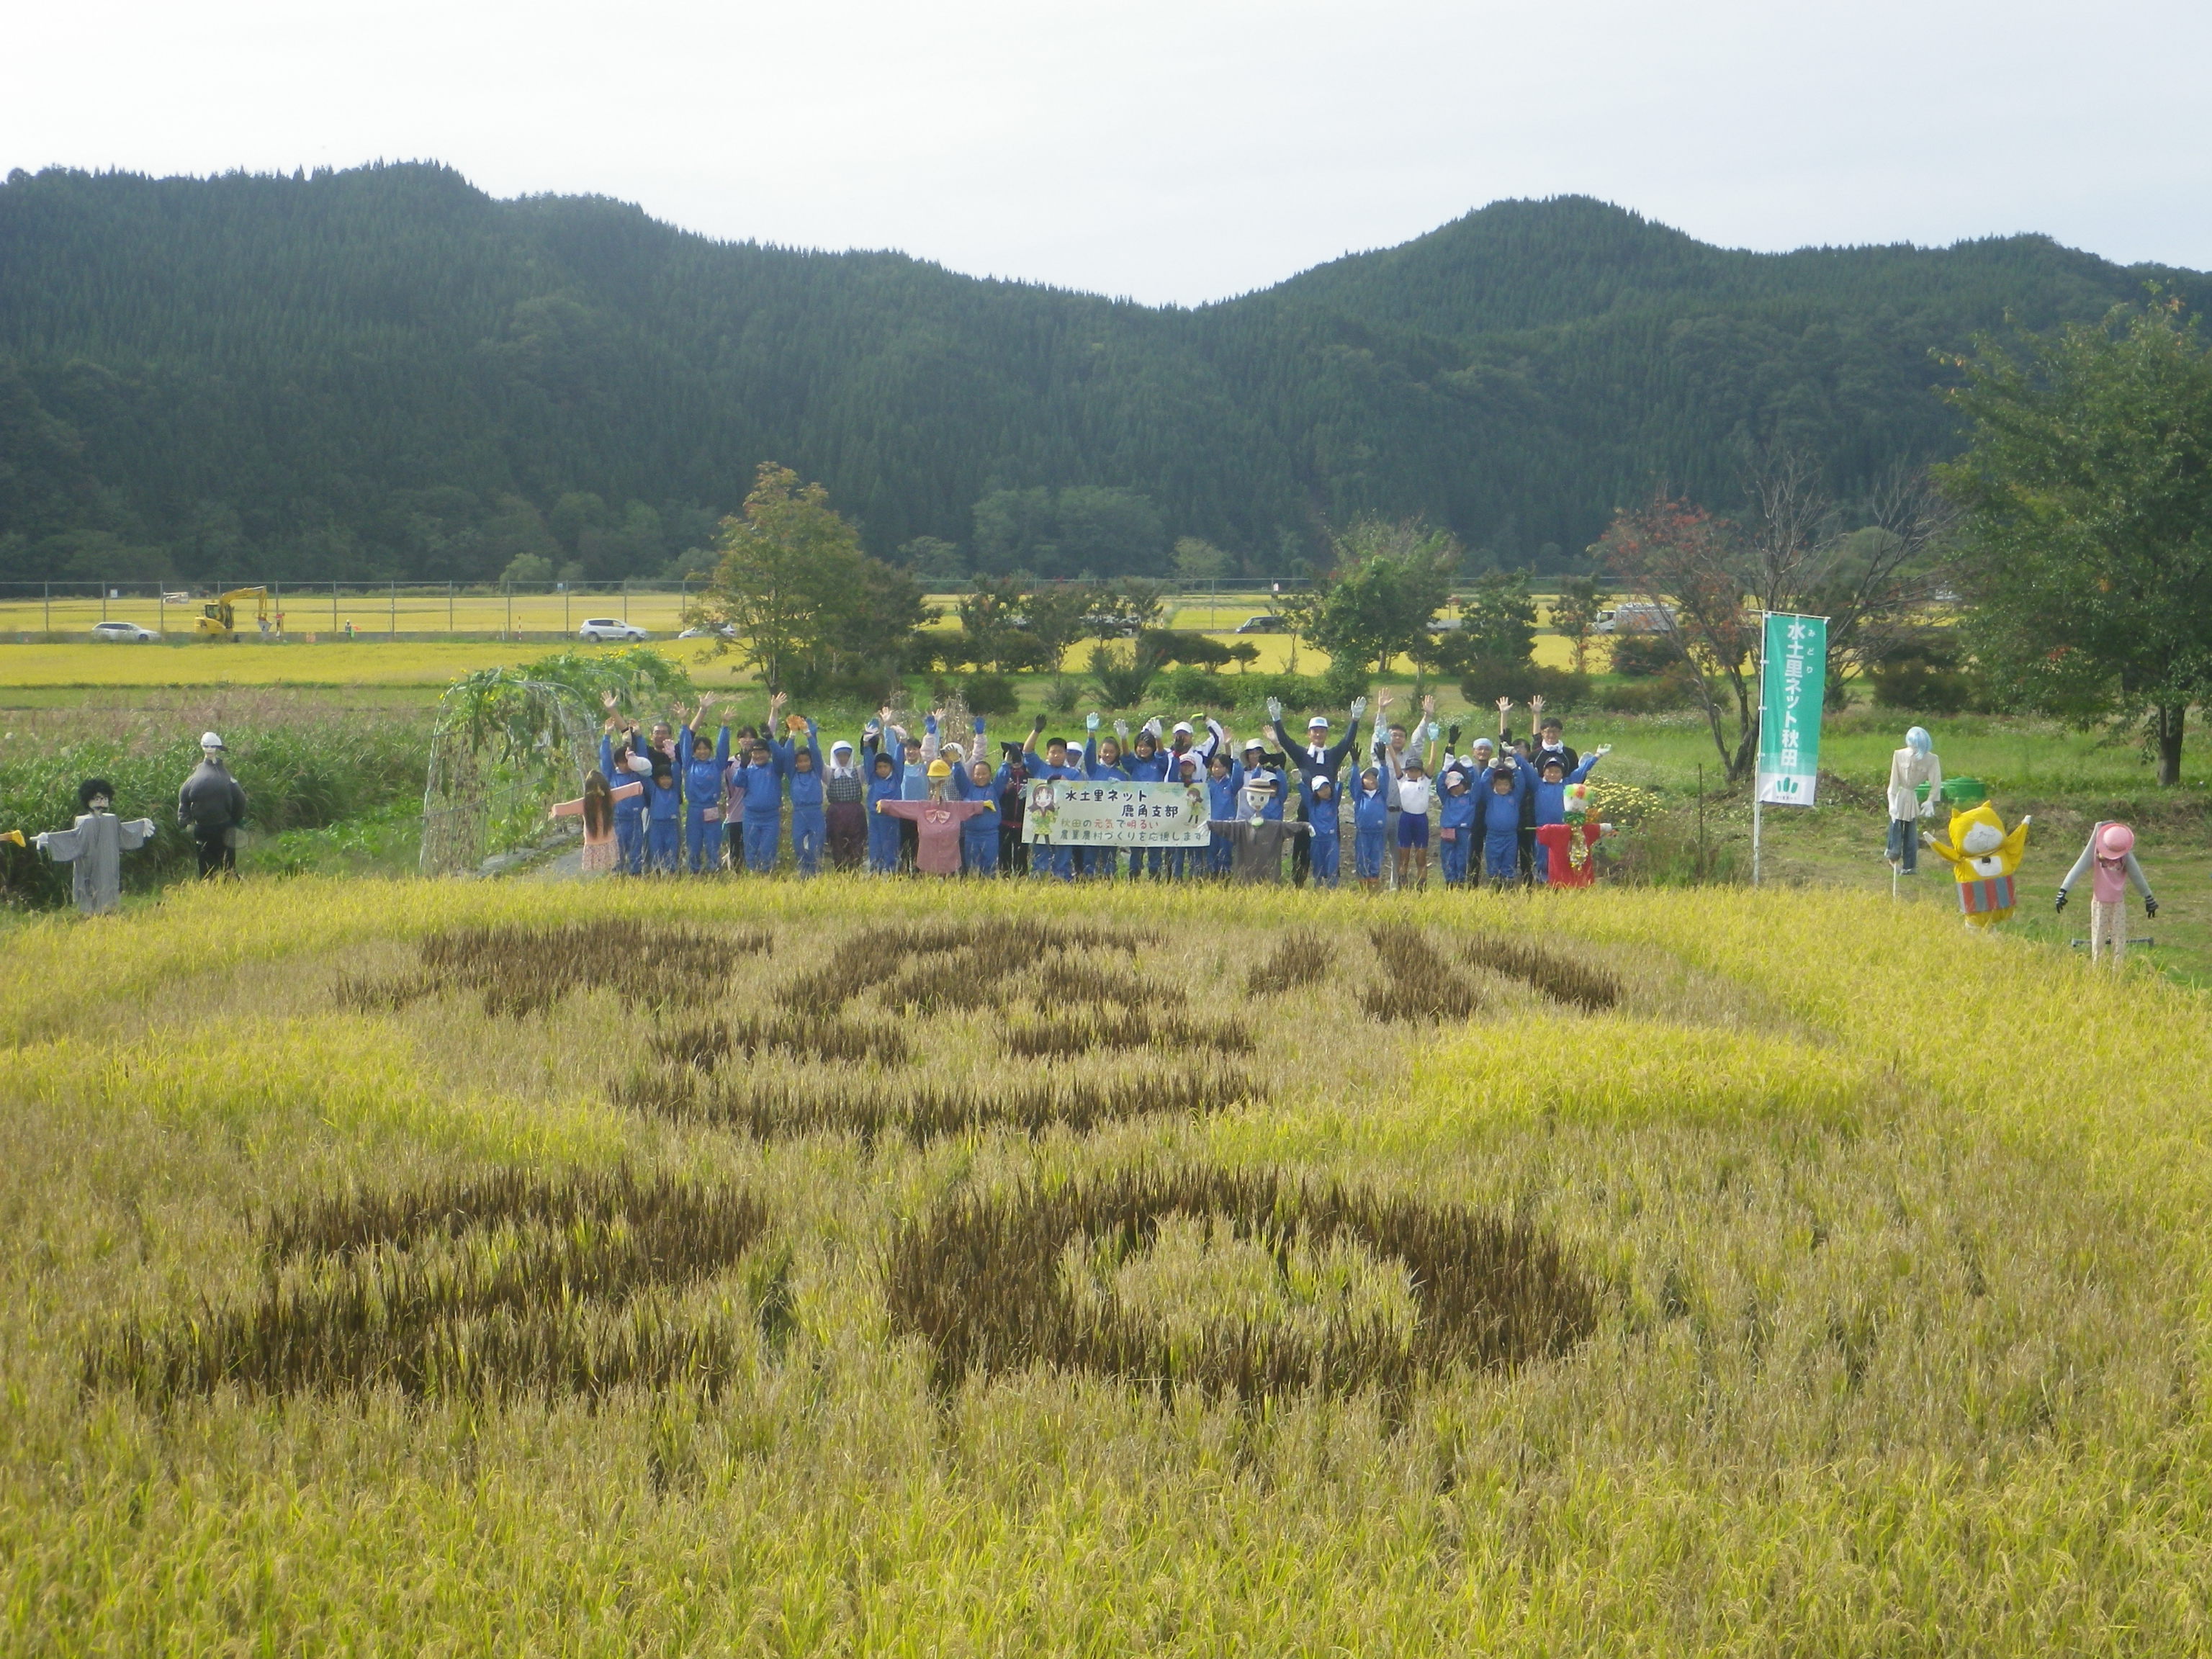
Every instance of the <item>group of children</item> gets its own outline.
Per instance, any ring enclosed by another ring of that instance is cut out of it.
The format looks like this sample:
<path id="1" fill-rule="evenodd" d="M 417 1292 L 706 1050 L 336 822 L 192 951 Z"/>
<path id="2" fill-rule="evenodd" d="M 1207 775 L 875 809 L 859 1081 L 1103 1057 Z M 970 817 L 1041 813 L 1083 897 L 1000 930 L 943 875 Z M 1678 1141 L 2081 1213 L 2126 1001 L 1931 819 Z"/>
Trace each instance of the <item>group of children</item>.
<path id="1" fill-rule="evenodd" d="M 1102 734 L 1100 716 L 1088 715 L 1082 740 L 1046 737 L 1043 720 L 991 757 L 985 720 L 975 717 L 965 747 L 934 711 L 915 730 L 897 723 L 888 708 L 864 726 L 859 746 L 839 738 L 824 755 L 815 720 L 782 713 L 787 699 L 775 694 L 765 727 L 706 732 L 711 696 L 647 731 L 610 709 L 598 768 L 581 797 L 551 810 L 584 819 L 586 871 L 766 873 L 777 866 L 787 823 L 796 872 L 809 877 L 823 868 L 982 876 L 1035 874 L 1064 880 L 1113 878 L 1124 873 L 1123 848 L 1025 843 L 1023 818 L 1033 782 L 1069 781 L 1181 783 L 1205 790 L 1210 838 L 1206 847 L 1130 847 L 1125 866 L 1131 878 L 1281 880 L 1286 845 L 1293 881 L 1338 885 L 1348 805 L 1354 878 L 1367 886 L 1426 886 L 1432 842 L 1445 886 L 1510 882 L 1587 886 L 1595 873 L 1591 849 L 1607 829 L 1589 812 L 1585 781 L 1607 747 L 1579 757 L 1534 698 L 1528 736 L 1510 736 L 1511 699 L 1499 699 L 1499 738 L 1478 737 L 1461 753 L 1459 726 L 1441 729 L 1430 697 L 1413 723 L 1382 722 L 1391 704 L 1384 695 L 1364 760 L 1352 767 L 1366 700 L 1355 701 L 1340 739 L 1326 717 L 1314 716 L 1300 744 L 1285 734 L 1280 702 L 1270 701 L 1267 731 L 1237 747 L 1212 717 Z"/>

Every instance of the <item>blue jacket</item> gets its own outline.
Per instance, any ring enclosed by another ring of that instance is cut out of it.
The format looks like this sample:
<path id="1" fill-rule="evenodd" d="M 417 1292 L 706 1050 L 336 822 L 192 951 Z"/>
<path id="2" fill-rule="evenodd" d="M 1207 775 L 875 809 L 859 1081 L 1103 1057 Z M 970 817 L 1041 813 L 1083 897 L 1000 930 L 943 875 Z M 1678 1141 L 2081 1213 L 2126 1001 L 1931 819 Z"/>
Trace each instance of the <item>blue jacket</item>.
<path id="1" fill-rule="evenodd" d="M 1246 785 L 1253 780 L 1263 777 L 1273 781 L 1273 791 L 1260 815 L 1265 820 L 1280 821 L 1284 817 L 1286 781 L 1282 774 L 1263 765 L 1248 770 L 1240 764 L 1231 764 L 1231 778 L 1239 796 L 1238 811 L 1231 816 L 1245 816 L 1241 798 Z"/>
<path id="2" fill-rule="evenodd" d="M 1382 831 L 1388 828 L 1388 791 L 1380 779 L 1373 787 L 1367 787 L 1362 778 L 1354 776 L 1350 786 L 1354 805 L 1354 823 L 1356 831 Z"/>
<path id="3" fill-rule="evenodd" d="M 811 760 L 811 770 L 802 772 L 794 766 L 799 747 L 795 738 L 772 744 L 777 770 L 788 777 L 789 797 L 794 811 L 811 809 L 819 812 L 823 800 L 822 757 L 818 744 L 818 726 L 810 717 L 805 750 Z"/>
<path id="4" fill-rule="evenodd" d="M 744 796 L 743 816 L 757 823 L 771 823 L 779 817 L 781 803 L 781 777 L 783 769 L 771 744 L 769 763 L 766 765 L 749 763 L 733 766 L 730 772 L 732 787 Z"/>
<path id="5" fill-rule="evenodd" d="M 1334 779 L 1316 775 L 1301 781 L 1301 792 L 1307 819 L 1315 837 L 1333 838 L 1340 836 L 1341 825 L 1341 800 Z M 1314 793 L 1314 785 L 1325 781 L 1331 788 L 1327 799 L 1319 799 Z"/>
<path id="6" fill-rule="evenodd" d="M 1514 787 L 1504 795 L 1495 792 L 1494 781 L 1503 774 L 1495 766 L 1480 775 L 1474 787 L 1480 793 L 1480 820 L 1488 836 L 1518 834 L 1522 820 L 1523 802 L 1528 799 L 1532 788 L 1528 768 L 1517 766 L 1509 775 Z"/>
<path id="7" fill-rule="evenodd" d="M 695 810 L 720 805 L 723 780 L 730 757 L 730 732 L 726 723 L 720 727 L 713 760 L 702 762 L 692 757 L 694 743 L 693 731 L 686 725 L 680 731 L 678 753 L 685 757 L 679 778 L 688 805 Z"/>
<path id="8" fill-rule="evenodd" d="M 1133 781 L 1161 781 L 1169 780 L 1171 757 L 1164 748 L 1157 747 L 1151 757 L 1139 757 L 1133 749 L 1125 752 L 1123 763 L 1126 775 Z"/>
<path id="9" fill-rule="evenodd" d="M 1310 775 L 1322 774 L 1334 777 L 1340 772 L 1346 757 L 1352 752 L 1357 733 L 1358 721 L 1354 720 L 1348 724 L 1344 737 L 1334 744 L 1326 746 L 1323 757 L 1318 763 L 1310 758 L 1306 744 L 1291 743 L 1279 720 L 1272 721 L 1270 728 L 1286 757 L 1290 767 L 1300 775 L 1302 783 Z"/>
<path id="10" fill-rule="evenodd" d="M 600 747 L 600 772 L 611 787 L 638 780 L 635 775 L 624 767 L 617 769 L 611 735 L 603 734 Z M 617 799 L 614 805 L 617 817 L 638 818 L 644 813 L 647 805 L 645 793 L 641 793 Z M 626 744 L 623 752 L 626 760 L 631 751 Z"/>
<path id="11" fill-rule="evenodd" d="M 1449 769 L 1445 775 L 1447 784 L 1440 794 L 1439 827 L 1471 830 L 1482 805 L 1473 787 L 1479 780 L 1468 775 Z M 1448 787 L 1448 780 L 1454 775 L 1468 776 L 1469 787 L 1455 794 Z"/>
<path id="12" fill-rule="evenodd" d="M 672 780 L 664 787 L 649 775 L 641 780 L 644 786 L 642 799 L 647 802 L 647 817 L 653 821 L 675 821 L 682 817 L 683 793 L 681 784 Z"/>
<path id="13" fill-rule="evenodd" d="M 1229 775 L 1217 780 L 1209 774 L 1206 779 L 1210 817 L 1215 821 L 1229 821 L 1237 817 L 1237 797 L 1238 784 L 1236 769 L 1232 765 Z"/>
<path id="14" fill-rule="evenodd" d="M 986 831 L 995 836 L 1001 817 L 998 803 L 1000 795 L 1011 781 L 1010 769 L 1002 765 L 990 783 L 981 786 L 975 785 L 964 767 L 955 768 L 951 781 L 952 799 L 985 802 L 988 809 L 969 817 L 962 827 L 963 836 L 979 835 Z M 976 721 L 979 747 L 982 738 L 981 720 Z"/>
<path id="15" fill-rule="evenodd" d="M 1090 781 L 1133 781 L 1131 775 L 1123 764 L 1107 765 L 1098 761 L 1097 733 L 1093 732 L 1088 734 L 1081 755 L 1079 775 Z"/>
<path id="16" fill-rule="evenodd" d="M 1538 777 L 1532 785 L 1534 804 L 1534 822 L 1539 826 L 1564 823 L 1564 795 L 1568 786 L 1583 781 L 1596 762 L 1597 757 L 1593 754 L 1582 759 L 1579 764 L 1559 783 L 1547 783 Z"/>
<path id="17" fill-rule="evenodd" d="M 1036 733 L 1032 732 L 1025 741 L 1024 753 L 1024 767 L 1032 781 L 1082 780 L 1088 775 L 1080 764 L 1063 764 L 1056 766 L 1043 758 L 1035 748 Z"/>

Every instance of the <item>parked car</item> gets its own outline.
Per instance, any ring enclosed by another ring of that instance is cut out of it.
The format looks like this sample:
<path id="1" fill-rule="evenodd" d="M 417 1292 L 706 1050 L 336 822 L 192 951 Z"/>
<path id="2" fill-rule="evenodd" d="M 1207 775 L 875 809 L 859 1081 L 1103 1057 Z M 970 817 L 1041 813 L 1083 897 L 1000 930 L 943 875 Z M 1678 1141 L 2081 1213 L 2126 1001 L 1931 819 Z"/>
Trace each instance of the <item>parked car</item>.
<path id="1" fill-rule="evenodd" d="M 1673 607 L 1646 602 L 1632 602 L 1599 611 L 1592 631 L 1601 634 L 1663 633 L 1673 630 L 1677 615 Z"/>
<path id="2" fill-rule="evenodd" d="M 649 637 L 647 630 L 617 618 L 586 619 L 578 629 L 578 639 L 594 643 L 612 641 L 625 642 L 642 642 Z"/>
<path id="3" fill-rule="evenodd" d="M 1237 635 L 1284 633 L 1290 632 L 1289 625 L 1282 617 L 1271 614 L 1250 617 L 1233 630 Z"/>
<path id="4" fill-rule="evenodd" d="M 150 642 L 160 639 L 160 634 L 137 623 L 126 621 L 106 621 L 92 625 L 91 634 L 94 641 L 125 642 Z"/>
<path id="5" fill-rule="evenodd" d="M 733 626 L 726 623 L 713 627 L 692 627 L 683 629 L 677 637 L 683 640 L 711 638 L 718 635 L 725 640 L 735 640 L 737 632 Z"/>

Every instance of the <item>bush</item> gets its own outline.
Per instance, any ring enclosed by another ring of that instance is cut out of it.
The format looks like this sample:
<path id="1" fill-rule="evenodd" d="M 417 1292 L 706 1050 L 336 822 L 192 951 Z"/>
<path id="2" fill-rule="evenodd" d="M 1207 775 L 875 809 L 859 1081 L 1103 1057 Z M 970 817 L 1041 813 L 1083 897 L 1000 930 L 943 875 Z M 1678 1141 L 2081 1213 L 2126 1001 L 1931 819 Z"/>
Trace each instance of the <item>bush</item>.
<path id="1" fill-rule="evenodd" d="M 1154 682 L 1155 695 L 1178 708 L 1229 708 L 1235 705 L 1237 681 L 1248 677 L 1219 675 L 1193 665 L 1167 668 Z"/>
<path id="2" fill-rule="evenodd" d="M 1664 636 L 1653 633 L 1634 633 L 1614 635 L 1612 640 L 1610 656 L 1612 672 L 1623 678 L 1643 678 L 1662 676 L 1680 666 L 1682 659 L 1674 645 Z"/>
<path id="3" fill-rule="evenodd" d="M 1087 667 L 1106 707 L 1117 709 L 1133 708 L 1142 701 L 1153 677 L 1153 669 L 1135 649 L 1122 653 L 1103 642 L 1093 647 Z"/>
<path id="4" fill-rule="evenodd" d="M 1019 704 L 1017 691 L 1007 676 L 988 672 L 978 672 L 966 677 L 958 688 L 971 714 L 994 717 L 1011 716 L 1018 713 Z"/>
<path id="5" fill-rule="evenodd" d="M 1587 703 L 1591 694 L 1589 677 L 1534 664 L 1492 661 L 1472 664 L 1461 684 L 1462 694 L 1472 707 L 1487 707 L 1503 695 L 1524 704 L 1534 696 L 1542 696 L 1549 710 L 1564 713 Z"/>
<path id="6" fill-rule="evenodd" d="M 1364 662 L 1340 659 L 1333 662 L 1311 690 L 1323 708 L 1347 708 L 1352 701 L 1368 694 L 1371 672 Z"/>
<path id="7" fill-rule="evenodd" d="M 1948 716 L 1964 713 L 1982 699 L 1961 649 L 1948 629 L 1926 629 L 1893 649 L 1871 668 L 1868 676 L 1875 704 L 1880 708 Z"/>
<path id="8" fill-rule="evenodd" d="M 1230 647 L 1203 634 L 1176 629 L 1149 630 L 1141 635 L 1138 648 L 1140 659 L 1157 669 L 1179 664 L 1202 668 L 1216 668 L 1227 665 L 1232 661 Z"/>
<path id="9" fill-rule="evenodd" d="M 1611 712 L 1628 714 L 1656 714 L 1671 712 L 1692 707 L 1696 701 L 1693 685 L 1685 675 L 1671 674 L 1662 678 L 1626 684 L 1614 684 L 1603 689 L 1596 697 L 1601 707 Z"/>

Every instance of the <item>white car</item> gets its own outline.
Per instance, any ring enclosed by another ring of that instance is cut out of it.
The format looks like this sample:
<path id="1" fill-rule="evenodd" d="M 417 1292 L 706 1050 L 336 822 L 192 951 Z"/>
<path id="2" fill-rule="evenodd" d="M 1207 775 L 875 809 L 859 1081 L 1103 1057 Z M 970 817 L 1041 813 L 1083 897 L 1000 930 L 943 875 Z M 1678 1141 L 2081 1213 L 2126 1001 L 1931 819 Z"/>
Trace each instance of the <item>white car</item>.
<path id="1" fill-rule="evenodd" d="M 738 636 L 733 625 L 726 623 L 713 627 L 694 627 L 684 629 L 677 637 L 684 640 L 709 638 L 719 636 L 725 640 L 733 640 Z"/>
<path id="2" fill-rule="evenodd" d="M 160 639 L 160 634 L 134 623 L 125 621 L 106 621 L 94 624 L 90 630 L 94 641 L 122 642 L 150 642 Z"/>
<path id="3" fill-rule="evenodd" d="M 578 629 L 578 639 L 594 643 L 612 641 L 625 642 L 641 642 L 648 638 L 647 631 L 618 618 L 586 619 Z"/>

